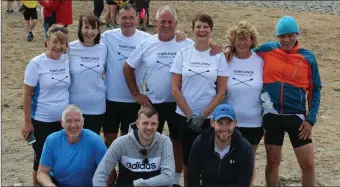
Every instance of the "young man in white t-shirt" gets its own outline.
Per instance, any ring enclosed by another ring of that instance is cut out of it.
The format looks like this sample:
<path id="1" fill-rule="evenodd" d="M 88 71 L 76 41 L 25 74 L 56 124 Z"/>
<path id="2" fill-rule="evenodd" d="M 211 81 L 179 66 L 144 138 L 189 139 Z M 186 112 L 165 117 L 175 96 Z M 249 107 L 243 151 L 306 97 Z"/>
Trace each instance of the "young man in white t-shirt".
<path id="1" fill-rule="evenodd" d="M 141 106 L 135 101 L 130 92 L 124 78 L 123 69 L 123 65 L 129 56 L 140 43 L 151 35 L 142 31 L 137 30 L 136 28 L 138 20 L 135 8 L 130 4 L 124 4 L 120 9 L 118 13 L 118 22 L 121 28 L 107 31 L 102 34 L 101 42 L 107 46 L 108 51 L 105 83 L 107 88 L 106 93 L 106 122 L 103 128 L 106 146 L 107 144 L 108 148 L 117 137 L 120 125 L 121 135 L 127 134 L 129 125 L 134 122 L 135 122 L 137 114 Z M 142 84 L 143 75 L 143 71 L 136 71 L 137 86 L 140 88 Z"/>

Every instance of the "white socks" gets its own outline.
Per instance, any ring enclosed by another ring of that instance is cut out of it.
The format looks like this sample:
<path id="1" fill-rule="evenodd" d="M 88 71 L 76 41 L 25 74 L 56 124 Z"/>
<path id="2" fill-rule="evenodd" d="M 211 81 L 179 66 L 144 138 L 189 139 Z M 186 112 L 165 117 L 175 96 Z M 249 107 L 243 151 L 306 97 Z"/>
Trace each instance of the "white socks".
<path id="1" fill-rule="evenodd" d="M 174 184 L 176 184 L 180 185 L 180 182 L 182 173 L 177 173 L 176 171 L 175 176 L 175 180 Z"/>

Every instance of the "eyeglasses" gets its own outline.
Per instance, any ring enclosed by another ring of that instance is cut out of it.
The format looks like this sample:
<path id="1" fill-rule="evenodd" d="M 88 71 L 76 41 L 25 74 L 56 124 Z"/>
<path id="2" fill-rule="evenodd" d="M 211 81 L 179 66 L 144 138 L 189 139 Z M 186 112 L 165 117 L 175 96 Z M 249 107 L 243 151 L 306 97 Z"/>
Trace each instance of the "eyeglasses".
<path id="1" fill-rule="evenodd" d="M 148 164 L 149 162 L 148 158 L 147 157 L 147 150 L 146 149 L 142 149 L 138 152 L 140 152 L 140 154 L 144 157 L 142 161 L 143 164 Z"/>
<path id="2" fill-rule="evenodd" d="M 65 34 L 68 34 L 68 30 L 64 27 L 57 27 L 55 28 L 50 30 L 51 33 L 54 33 L 59 31 Z"/>

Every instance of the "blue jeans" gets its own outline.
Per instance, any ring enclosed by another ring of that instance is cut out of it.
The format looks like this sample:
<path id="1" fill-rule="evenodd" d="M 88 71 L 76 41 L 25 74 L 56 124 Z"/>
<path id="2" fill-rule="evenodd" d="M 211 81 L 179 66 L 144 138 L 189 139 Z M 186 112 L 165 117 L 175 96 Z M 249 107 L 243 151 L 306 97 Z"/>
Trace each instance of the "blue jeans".
<path id="1" fill-rule="evenodd" d="M 47 24 L 44 20 L 43 22 L 43 24 L 45 39 L 49 38 L 48 37 L 48 31 L 49 27 L 48 22 Z"/>

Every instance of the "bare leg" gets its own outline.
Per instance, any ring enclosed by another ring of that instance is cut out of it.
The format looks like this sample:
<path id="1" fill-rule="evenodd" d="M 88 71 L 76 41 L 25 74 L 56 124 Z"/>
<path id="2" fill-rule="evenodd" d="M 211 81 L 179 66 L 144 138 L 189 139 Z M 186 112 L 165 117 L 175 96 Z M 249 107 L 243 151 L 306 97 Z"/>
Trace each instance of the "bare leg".
<path id="1" fill-rule="evenodd" d="M 35 27 L 37 25 L 38 21 L 37 19 L 33 19 L 32 21 L 31 19 L 31 23 L 30 26 L 29 31 L 32 31 Z"/>
<path id="2" fill-rule="evenodd" d="M 33 182 L 33 186 L 36 186 L 38 184 L 37 177 L 37 171 L 33 170 L 32 174 Z"/>
<path id="3" fill-rule="evenodd" d="M 110 15 L 111 23 L 114 27 L 116 24 L 115 25 L 116 22 L 116 17 L 117 9 L 117 5 L 111 5 L 110 8 Z"/>
<path id="4" fill-rule="evenodd" d="M 281 156 L 282 146 L 270 145 L 266 144 L 265 146 L 267 155 L 267 163 L 265 172 L 266 182 L 268 187 L 270 187 L 277 186 L 278 184 L 279 171 L 279 167 L 281 162 Z"/>
<path id="5" fill-rule="evenodd" d="M 255 180 L 256 172 L 255 166 L 256 154 L 256 153 L 258 145 L 252 145 L 252 149 L 254 156 L 254 166 L 252 178 L 251 183 L 252 186 L 254 181 Z"/>
<path id="6" fill-rule="evenodd" d="M 316 184 L 315 170 L 314 161 L 314 151 L 313 144 L 311 143 L 305 145 L 294 149 L 298 162 L 302 171 L 302 186 L 315 186 Z"/>

